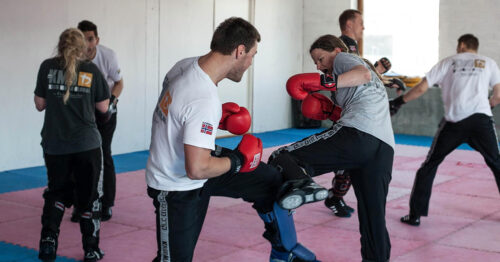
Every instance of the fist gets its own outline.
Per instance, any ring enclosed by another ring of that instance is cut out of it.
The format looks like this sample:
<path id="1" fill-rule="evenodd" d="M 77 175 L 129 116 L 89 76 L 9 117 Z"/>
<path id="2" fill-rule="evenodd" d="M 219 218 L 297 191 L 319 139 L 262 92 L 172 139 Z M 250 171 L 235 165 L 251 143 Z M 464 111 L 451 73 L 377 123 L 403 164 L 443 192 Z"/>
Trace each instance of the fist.
<path id="1" fill-rule="evenodd" d="M 240 172 L 244 173 L 246 172 L 250 172 L 256 169 L 260 163 L 263 149 L 262 142 L 259 138 L 249 134 L 245 134 L 242 139 L 236 150 L 242 155 L 242 159 Z"/>
<path id="2" fill-rule="evenodd" d="M 233 134 L 240 135 L 245 133 L 249 130 L 251 123 L 251 117 L 248 111 L 245 107 L 241 107 L 237 104 L 232 102 L 222 104 L 222 116 L 218 128 L 222 130 L 226 130 Z"/>

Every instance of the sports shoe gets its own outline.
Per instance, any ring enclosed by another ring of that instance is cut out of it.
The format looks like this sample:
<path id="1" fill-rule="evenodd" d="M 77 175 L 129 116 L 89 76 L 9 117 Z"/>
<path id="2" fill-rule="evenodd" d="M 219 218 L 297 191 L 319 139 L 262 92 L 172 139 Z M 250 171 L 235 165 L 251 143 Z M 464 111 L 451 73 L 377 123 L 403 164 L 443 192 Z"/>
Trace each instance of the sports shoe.
<path id="1" fill-rule="evenodd" d="M 336 197 L 332 196 L 333 197 L 329 197 L 324 201 L 325 206 L 332 210 L 334 214 L 335 215 L 339 217 L 350 217 L 352 212 L 354 212 L 354 209 L 346 204 L 343 198 Z"/>
<path id="2" fill-rule="evenodd" d="M 109 208 L 103 208 L 102 211 L 101 221 L 107 221 L 111 219 L 112 215 L 112 211 L 111 207 L 107 207 Z"/>
<path id="3" fill-rule="evenodd" d="M 321 186 L 316 183 L 311 179 L 306 179 L 306 180 L 290 182 L 292 183 L 292 187 L 279 199 L 278 204 L 284 209 L 290 210 L 295 209 L 306 203 L 310 203 L 323 200 L 327 197 L 328 193 L 327 189 Z"/>
<path id="4" fill-rule="evenodd" d="M 79 212 L 78 211 L 76 207 L 75 207 L 72 212 L 72 214 L 70 220 L 70 221 L 74 223 L 78 223 L 79 222 L 81 217 Z"/>
<path id="5" fill-rule="evenodd" d="M 41 238 L 39 245 L 39 253 L 38 258 L 43 261 L 46 262 L 50 262 L 55 261 L 56 257 L 57 245 L 57 240 L 54 238 L 49 236 L 47 237 Z"/>
<path id="6" fill-rule="evenodd" d="M 104 253 L 101 249 L 97 248 L 98 249 L 92 249 L 85 251 L 84 262 L 94 262 L 99 260 L 103 258 L 104 254 Z"/>
<path id="7" fill-rule="evenodd" d="M 401 217 L 400 221 L 403 223 L 414 226 L 419 226 L 420 224 L 420 216 L 417 216 L 411 215 L 410 214 L 402 217 Z"/>

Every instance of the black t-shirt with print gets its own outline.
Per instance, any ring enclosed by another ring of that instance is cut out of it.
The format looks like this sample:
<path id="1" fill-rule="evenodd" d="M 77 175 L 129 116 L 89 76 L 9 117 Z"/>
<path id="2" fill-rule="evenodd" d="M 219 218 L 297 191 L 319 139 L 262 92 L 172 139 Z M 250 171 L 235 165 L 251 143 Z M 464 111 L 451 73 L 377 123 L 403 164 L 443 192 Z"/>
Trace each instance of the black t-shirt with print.
<path id="1" fill-rule="evenodd" d="M 89 61 L 81 62 L 77 67 L 76 79 L 70 89 L 70 97 L 65 105 L 63 101 L 63 97 L 66 92 L 64 67 L 60 58 L 56 57 L 45 60 L 41 65 L 38 74 L 35 95 L 46 99 L 46 103 L 45 114 L 43 127 L 41 132 L 42 140 L 41 145 L 45 153 L 53 155 L 67 154 L 81 152 L 97 148 L 101 146 L 101 138 L 96 126 L 95 119 L 95 104 L 109 98 L 110 96 L 108 85 L 96 65 Z"/>
<path id="2" fill-rule="evenodd" d="M 339 38 L 345 43 L 348 49 L 348 53 L 355 54 L 359 56 L 359 51 L 357 42 L 353 39 L 345 35 L 341 35 Z"/>

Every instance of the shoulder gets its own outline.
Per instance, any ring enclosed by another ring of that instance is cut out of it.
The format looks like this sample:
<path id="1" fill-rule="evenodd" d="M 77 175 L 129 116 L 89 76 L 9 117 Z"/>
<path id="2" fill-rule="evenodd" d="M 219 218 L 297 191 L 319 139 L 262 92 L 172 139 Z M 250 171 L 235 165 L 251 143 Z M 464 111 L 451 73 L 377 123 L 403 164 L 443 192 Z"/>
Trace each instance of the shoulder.
<path id="1" fill-rule="evenodd" d="M 174 68 L 181 68 L 186 69 L 194 64 L 197 59 L 197 57 L 188 57 L 190 58 L 186 58 L 179 61 L 172 67 Z"/>
<path id="2" fill-rule="evenodd" d="M 336 55 L 335 60 L 336 61 L 340 62 L 345 63 L 349 62 L 354 63 L 364 64 L 364 61 L 358 56 L 357 55 L 345 52 L 341 52 Z"/>
<path id="3" fill-rule="evenodd" d="M 488 63 L 497 65 L 497 62 L 492 58 L 482 55 L 478 55 L 478 58 L 484 60 Z"/>
<path id="4" fill-rule="evenodd" d="M 41 68 L 50 67 L 61 65 L 60 60 L 58 57 L 53 57 L 51 58 L 45 59 L 41 64 L 40 66 Z"/>
<path id="5" fill-rule="evenodd" d="M 110 48 L 103 45 L 97 45 L 97 49 L 101 52 L 105 54 L 115 54 L 115 52 Z"/>
<path id="6" fill-rule="evenodd" d="M 193 71 L 194 70 L 194 66 L 193 66 L 196 60 L 196 57 L 191 57 L 193 58 L 189 58 L 183 59 L 174 64 L 174 65 L 167 73 L 165 77 L 164 81 L 170 80 L 177 77 Z"/>
<path id="7" fill-rule="evenodd" d="M 94 72 L 99 72 L 100 74 L 100 71 L 96 64 L 89 60 L 84 60 L 83 62 L 82 60 L 79 66 L 79 70 L 82 71 L 88 71 L 93 73 Z"/>
<path id="8" fill-rule="evenodd" d="M 98 45 L 97 48 L 98 52 L 100 52 L 103 58 L 108 59 L 116 59 L 116 53 L 112 49 L 102 45 Z"/>

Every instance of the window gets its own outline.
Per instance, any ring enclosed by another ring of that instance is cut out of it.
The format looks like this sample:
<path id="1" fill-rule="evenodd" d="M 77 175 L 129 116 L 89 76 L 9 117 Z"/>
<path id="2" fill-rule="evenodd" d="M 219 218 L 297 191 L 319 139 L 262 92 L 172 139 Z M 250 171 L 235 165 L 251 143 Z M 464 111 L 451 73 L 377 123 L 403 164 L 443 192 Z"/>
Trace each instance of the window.
<path id="1" fill-rule="evenodd" d="M 392 63 L 392 72 L 398 74 L 410 76 L 424 76 L 438 60 L 439 10 L 439 1 L 433 0 L 364 0 L 364 8 L 363 15 L 365 28 L 363 39 L 363 56 L 373 63 L 382 57 L 388 57 Z"/>

